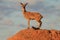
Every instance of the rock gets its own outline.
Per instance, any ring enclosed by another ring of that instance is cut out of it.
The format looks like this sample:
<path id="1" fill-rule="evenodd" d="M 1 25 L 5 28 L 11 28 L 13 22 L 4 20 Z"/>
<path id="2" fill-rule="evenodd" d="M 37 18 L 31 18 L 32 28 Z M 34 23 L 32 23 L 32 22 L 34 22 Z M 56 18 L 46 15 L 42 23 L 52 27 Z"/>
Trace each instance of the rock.
<path id="1" fill-rule="evenodd" d="M 8 38 L 8 40 L 60 40 L 60 31 L 56 30 L 44 30 L 42 29 L 36 30 L 32 28 L 28 29 L 25 29 L 20 31 L 11 37 Z"/>

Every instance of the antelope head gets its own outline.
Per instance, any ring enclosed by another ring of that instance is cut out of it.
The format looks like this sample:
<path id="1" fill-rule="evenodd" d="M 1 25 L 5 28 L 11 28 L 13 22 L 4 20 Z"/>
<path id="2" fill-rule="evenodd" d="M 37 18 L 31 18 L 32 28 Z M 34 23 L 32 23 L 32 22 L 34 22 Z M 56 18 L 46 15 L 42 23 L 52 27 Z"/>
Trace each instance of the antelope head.
<path id="1" fill-rule="evenodd" d="M 28 3 L 23 4 L 25 3 L 20 3 L 21 7 L 22 7 L 22 11 L 26 11 L 26 9 L 25 8 Z"/>

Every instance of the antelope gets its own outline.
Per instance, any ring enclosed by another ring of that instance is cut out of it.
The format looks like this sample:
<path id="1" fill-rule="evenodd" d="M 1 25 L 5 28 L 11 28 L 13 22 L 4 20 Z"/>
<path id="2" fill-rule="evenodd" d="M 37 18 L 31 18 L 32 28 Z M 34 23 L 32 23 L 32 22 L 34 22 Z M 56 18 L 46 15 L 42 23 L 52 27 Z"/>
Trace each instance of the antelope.
<path id="1" fill-rule="evenodd" d="M 41 19 L 44 17 L 39 13 L 37 12 L 29 12 L 25 10 L 27 9 L 25 9 L 27 4 L 29 3 L 27 3 L 23 4 L 25 3 L 20 3 L 21 7 L 22 7 L 22 11 L 25 18 L 27 19 L 28 23 L 28 30 L 30 27 L 30 20 L 36 20 L 38 23 L 38 28 L 40 28 L 42 24 L 42 23 Z"/>

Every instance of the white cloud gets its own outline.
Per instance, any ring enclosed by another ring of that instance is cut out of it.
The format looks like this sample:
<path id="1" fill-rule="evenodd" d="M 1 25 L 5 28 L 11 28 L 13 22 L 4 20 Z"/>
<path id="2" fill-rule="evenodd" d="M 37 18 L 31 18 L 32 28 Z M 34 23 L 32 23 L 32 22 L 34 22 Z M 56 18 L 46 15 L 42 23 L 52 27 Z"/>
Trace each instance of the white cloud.
<path id="1" fill-rule="evenodd" d="M 54 6 L 56 7 L 56 9 L 60 9 L 60 5 Z"/>
<path id="2" fill-rule="evenodd" d="M 14 22 L 12 20 L 8 19 L 5 19 L 0 21 L 0 25 L 10 25 L 10 26 L 14 25 Z"/>
<path id="3" fill-rule="evenodd" d="M 40 1 L 41 2 L 45 0 L 17 0 L 20 2 L 26 3 L 26 2 L 32 5 L 35 4 Z"/>
<path id="4" fill-rule="evenodd" d="M 3 0 L 1 1 L 8 2 L 17 2 L 17 0 Z"/>

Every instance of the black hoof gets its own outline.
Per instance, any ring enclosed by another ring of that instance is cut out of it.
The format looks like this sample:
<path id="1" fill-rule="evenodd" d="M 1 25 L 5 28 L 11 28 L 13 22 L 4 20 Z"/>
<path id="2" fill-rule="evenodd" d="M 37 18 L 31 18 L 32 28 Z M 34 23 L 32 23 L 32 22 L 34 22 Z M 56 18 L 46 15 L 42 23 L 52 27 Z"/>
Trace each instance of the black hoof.
<path id="1" fill-rule="evenodd" d="M 41 28 L 37 28 L 33 26 L 32 27 L 33 29 L 38 30 Z"/>
<path id="2" fill-rule="evenodd" d="M 30 29 L 30 27 L 27 28 Z"/>

